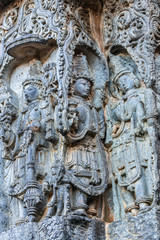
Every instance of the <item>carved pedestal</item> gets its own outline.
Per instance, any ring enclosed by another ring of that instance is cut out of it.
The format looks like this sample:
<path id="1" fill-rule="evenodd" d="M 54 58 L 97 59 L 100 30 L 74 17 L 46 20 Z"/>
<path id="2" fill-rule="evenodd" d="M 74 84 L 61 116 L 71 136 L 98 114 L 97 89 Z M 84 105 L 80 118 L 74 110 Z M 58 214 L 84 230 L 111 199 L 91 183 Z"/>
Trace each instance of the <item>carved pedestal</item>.
<path id="1" fill-rule="evenodd" d="M 152 209 L 152 210 L 148 212 L 138 216 L 129 216 L 124 220 L 119 220 L 107 225 L 106 228 L 106 239 L 109 240 L 116 240 L 120 239 L 127 240 L 141 240 L 139 239 L 146 240 L 159 240 L 160 238 L 159 226 L 160 218 L 160 214 L 156 209 Z"/>
<path id="2" fill-rule="evenodd" d="M 98 220 L 94 219 L 90 219 L 86 217 L 74 216 L 67 216 L 69 217 L 64 216 L 60 217 L 56 216 L 58 217 L 53 217 L 49 219 L 45 219 L 41 222 L 37 223 L 25 223 L 13 228 L 7 232 L 0 235 L 0 240 L 4 239 L 7 240 L 12 239 L 17 240 L 21 239 L 22 240 L 77 240 L 105 240 L 105 227 L 104 223 Z"/>
<path id="3" fill-rule="evenodd" d="M 102 221 L 85 217 L 71 215 L 67 217 L 68 216 L 56 216 L 51 218 L 45 219 L 38 223 L 24 223 L 11 229 L 4 233 L 1 233 L 0 240 L 8 240 L 12 239 L 17 240 L 21 239 L 22 240 L 142 240 L 159 240 L 160 236 L 159 227 L 160 213 L 154 209 L 144 214 L 137 216 L 129 216 L 124 220 L 119 220 L 109 224 L 105 225 Z"/>

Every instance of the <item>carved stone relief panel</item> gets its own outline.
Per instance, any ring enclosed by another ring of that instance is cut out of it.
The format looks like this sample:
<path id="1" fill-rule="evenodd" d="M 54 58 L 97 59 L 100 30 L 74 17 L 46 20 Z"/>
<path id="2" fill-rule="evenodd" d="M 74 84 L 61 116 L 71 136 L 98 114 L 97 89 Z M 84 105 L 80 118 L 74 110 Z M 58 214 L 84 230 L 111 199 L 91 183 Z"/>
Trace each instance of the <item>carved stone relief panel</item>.
<path id="1" fill-rule="evenodd" d="M 157 176 L 156 167 L 157 169 L 157 157 L 155 144 L 156 140 L 156 126 L 158 114 L 156 103 L 156 95 L 154 91 L 150 89 L 143 88 L 138 77 L 134 74 L 134 70 L 125 65 L 124 57 L 117 55 L 117 56 L 110 54 L 110 63 L 112 70 L 111 80 L 109 88 L 110 96 L 108 104 L 106 107 L 107 129 L 106 140 L 106 145 L 108 149 L 112 173 L 111 174 L 111 178 L 113 182 L 112 186 L 114 193 L 114 200 L 115 214 L 116 218 L 124 218 L 126 213 L 132 213 L 133 215 L 140 214 L 151 209 L 154 205 L 156 200 Z"/>
<path id="2" fill-rule="evenodd" d="M 1 17 L 1 45 L 2 51 L 1 66 L 1 73 L 2 81 L 13 94 L 16 104 L 13 109 L 2 109 L 2 119 L 3 123 L 1 140 L 3 165 L 2 172 L 4 176 L 4 190 L 8 204 L 9 213 L 8 218 L 9 225 L 39 221 L 44 218 L 71 214 L 81 216 L 93 216 L 104 220 L 104 208 L 105 203 L 103 195 L 107 187 L 108 176 L 107 159 L 104 146 L 105 125 L 103 109 L 103 103 L 105 92 L 105 86 L 108 79 L 108 71 L 104 56 L 92 36 L 90 19 L 91 15 L 89 9 L 79 2 L 57 1 L 33 1 L 15 2 Z"/>
<path id="3" fill-rule="evenodd" d="M 89 0 L 23 0 L 13 2 L 0 13 L 0 167 L 0 211 L 0 231 L 5 231 L 16 225 L 17 233 L 13 232 L 13 239 L 18 240 L 24 225 L 24 235 L 37 239 L 49 239 L 53 237 L 59 239 L 116 239 L 116 236 L 126 239 L 121 232 L 120 224 L 126 227 L 126 221 L 139 222 L 147 222 L 153 212 L 155 220 L 151 228 L 156 229 L 158 205 L 160 201 L 159 194 L 159 117 L 160 111 L 159 82 L 159 62 L 160 58 L 159 37 L 159 5 L 158 1 L 138 0 L 101 0 L 97 1 Z M 133 240 L 136 234 L 132 232 L 129 236 Z M 136 236 L 142 236 L 140 229 Z"/>
<path id="4" fill-rule="evenodd" d="M 114 5 L 112 0 L 110 4 L 107 0 L 104 5 L 103 21 L 104 31 L 103 30 L 104 38 L 104 42 L 106 49 L 112 47 L 113 47 L 112 52 L 121 51 L 121 47 L 124 47 L 128 52 L 135 62 L 139 71 L 141 75 L 141 78 L 149 87 L 155 79 L 154 62 L 154 54 L 157 43 L 158 31 L 158 25 L 159 7 L 157 2 L 153 1 L 150 2 L 146 0 L 142 1 L 114 1 Z"/>
<path id="5" fill-rule="evenodd" d="M 113 182 L 112 184 L 115 219 L 126 218 L 127 212 L 135 215 L 139 215 L 149 210 L 156 205 L 159 198 L 158 188 L 159 176 L 159 99 L 158 85 L 159 79 L 159 44 L 158 29 L 159 3 L 156 1 L 138 1 L 104 1 L 103 18 L 103 36 L 104 46 L 109 65 L 110 79 L 107 91 L 106 120 L 107 126 L 106 145 L 109 156 L 109 164 L 111 167 L 110 178 Z"/>

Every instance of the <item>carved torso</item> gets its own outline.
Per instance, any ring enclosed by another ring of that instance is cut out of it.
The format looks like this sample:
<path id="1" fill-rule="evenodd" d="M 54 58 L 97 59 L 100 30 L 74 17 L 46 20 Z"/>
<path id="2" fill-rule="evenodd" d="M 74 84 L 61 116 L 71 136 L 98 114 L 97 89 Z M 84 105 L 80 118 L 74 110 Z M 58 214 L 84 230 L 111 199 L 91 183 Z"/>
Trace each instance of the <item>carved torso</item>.
<path id="1" fill-rule="evenodd" d="M 112 126 L 112 140 L 113 142 L 111 146 L 112 168 L 113 173 L 113 177 L 118 180 L 119 184 L 122 186 L 127 186 L 134 182 L 141 177 L 141 166 L 147 167 L 149 158 L 147 157 L 148 153 L 144 147 L 144 140 L 146 143 L 146 145 L 149 144 L 147 137 L 146 139 L 145 124 L 145 119 L 147 106 L 146 108 L 145 103 L 145 92 L 140 90 L 131 90 L 123 99 L 118 101 L 112 108 L 110 112 L 111 116 Z"/>
<path id="2" fill-rule="evenodd" d="M 76 130 L 71 128 L 71 132 L 68 133 L 67 138 L 69 145 L 67 153 L 66 164 L 71 180 L 74 184 L 84 191 L 93 195 L 97 195 L 104 191 L 106 186 L 107 178 L 106 172 L 107 172 L 105 155 L 104 150 L 102 144 L 98 135 L 98 123 L 97 112 L 93 106 L 89 103 L 78 97 L 71 100 L 70 103 L 76 105 L 77 115 L 77 119 Z"/>

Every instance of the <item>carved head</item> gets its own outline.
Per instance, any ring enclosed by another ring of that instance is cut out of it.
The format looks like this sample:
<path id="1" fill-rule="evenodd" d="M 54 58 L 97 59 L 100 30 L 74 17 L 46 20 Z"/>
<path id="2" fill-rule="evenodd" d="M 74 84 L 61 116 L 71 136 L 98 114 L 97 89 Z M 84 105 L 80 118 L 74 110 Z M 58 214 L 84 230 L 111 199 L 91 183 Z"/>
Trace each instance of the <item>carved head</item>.
<path id="1" fill-rule="evenodd" d="M 87 98 L 89 95 L 91 91 L 91 84 L 89 80 L 84 78 L 79 78 L 74 85 L 74 94 L 78 96 L 80 96 L 84 98 Z"/>
<path id="2" fill-rule="evenodd" d="M 25 98 L 28 103 L 33 101 L 39 98 L 41 94 L 43 83 L 43 73 L 44 75 L 42 63 L 40 61 L 33 59 L 29 64 L 29 71 L 26 79 L 24 80 L 23 85 L 24 94 Z"/>
<path id="3" fill-rule="evenodd" d="M 129 90 L 134 88 L 138 88 L 140 84 L 140 82 L 137 76 L 136 68 L 135 64 L 129 56 L 125 58 L 120 55 L 118 55 L 110 54 L 110 58 L 109 56 L 110 61 L 110 65 L 112 69 L 111 73 L 111 80 L 116 87 L 123 93 L 125 93 Z"/>
<path id="4" fill-rule="evenodd" d="M 160 95 L 160 82 L 158 77 L 157 80 L 157 81 L 153 83 L 153 88 L 156 93 Z"/>
<path id="5" fill-rule="evenodd" d="M 30 84 L 24 87 L 24 94 L 25 98 L 28 103 L 33 101 L 37 99 L 38 99 L 39 95 L 39 91 L 37 86 L 32 84 Z"/>
<path id="6" fill-rule="evenodd" d="M 87 98 L 89 95 L 91 91 L 91 84 L 93 80 L 91 76 L 90 70 L 89 67 L 87 60 L 87 57 L 82 53 L 80 53 L 76 55 L 74 59 L 73 79 L 74 84 L 73 87 L 73 91 L 75 95 L 80 96 L 84 98 Z"/>
<path id="7" fill-rule="evenodd" d="M 129 90 L 135 88 L 135 83 L 133 78 L 128 74 L 120 76 L 118 80 L 117 81 L 118 88 L 124 93 L 125 93 Z"/>

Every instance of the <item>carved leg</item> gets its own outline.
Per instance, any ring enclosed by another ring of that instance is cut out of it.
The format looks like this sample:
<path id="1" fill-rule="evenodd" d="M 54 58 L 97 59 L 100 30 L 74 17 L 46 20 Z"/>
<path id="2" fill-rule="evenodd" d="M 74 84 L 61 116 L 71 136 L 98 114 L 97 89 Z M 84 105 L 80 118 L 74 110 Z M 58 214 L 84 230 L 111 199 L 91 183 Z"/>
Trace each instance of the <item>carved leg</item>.
<path id="1" fill-rule="evenodd" d="M 53 185 L 53 195 L 50 201 L 47 205 L 48 207 L 48 209 L 47 213 L 46 218 L 49 218 L 55 215 L 56 214 L 57 200 L 57 187 L 56 189 Z"/>
<path id="2" fill-rule="evenodd" d="M 121 187 L 121 192 L 123 203 L 125 210 L 126 213 L 130 212 L 134 215 L 136 215 L 138 211 L 138 207 L 135 204 L 135 202 L 134 193 L 126 189 L 126 187 Z"/>
<path id="3" fill-rule="evenodd" d="M 56 211 L 56 207 L 54 204 L 53 206 L 49 206 L 48 209 L 47 213 L 46 218 L 50 218 L 55 215 Z"/>
<path id="4" fill-rule="evenodd" d="M 75 190 L 74 197 L 74 211 L 75 209 L 74 213 L 80 215 L 87 215 L 86 210 L 88 209 L 87 200 L 87 194 L 84 193 L 79 190 Z"/>
<path id="5" fill-rule="evenodd" d="M 57 199 L 58 197 L 57 202 L 57 214 L 58 216 L 62 215 L 63 210 L 64 206 L 64 196 L 65 190 L 64 186 L 59 186 L 59 188 L 57 190 Z"/>
<path id="6" fill-rule="evenodd" d="M 68 215 L 66 214 L 69 213 L 71 210 L 71 206 L 70 191 L 70 184 L 66 184 L 65 187 L 64 202 L 64 215 Z"/>
<path id="7" fill-rule="evenodd" d="M 135 184 L 135 192 L 136 200 L 135 202 L 138 207 L 139 205 L 140 211 L 143 211 L 148 208 L 149 205 L 151 204 L 152 200 L 149 196 L 147 189 L 147 187 L 146 180 L 144 175 L 142 175 L 142 176 Z"/>
<path id="8" fill-rule="evenodd" d="M 27 213 L 25 208 L 24 207 L 23 201 L 22 201 L 18 199 L 17 198 L 18 204 L 19 216 L 17 222 L 16 220 L 16 225 L 18 225 L 25 222 L 26 220 Z"/>

